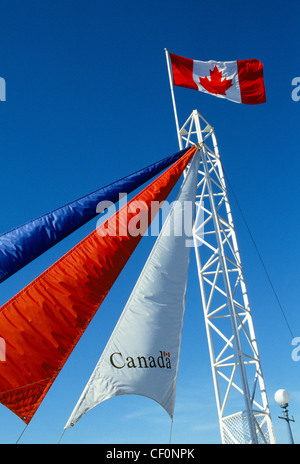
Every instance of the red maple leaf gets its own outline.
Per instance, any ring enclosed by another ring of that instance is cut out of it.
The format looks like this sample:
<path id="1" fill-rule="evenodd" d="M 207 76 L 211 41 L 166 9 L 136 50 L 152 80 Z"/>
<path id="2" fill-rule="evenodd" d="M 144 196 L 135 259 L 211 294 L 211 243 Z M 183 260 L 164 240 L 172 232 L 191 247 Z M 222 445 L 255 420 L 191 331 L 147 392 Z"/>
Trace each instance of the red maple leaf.
<path id="1" fill-rule="evenodd" d="M 219 71 L 216 65 L 215 66 L 213 71 L 210 70 L 210 75 L 211 79 L 209 81 L 208 76 L 204 78 L 200 77 L 200 82 L 201 86 L 205 88 L 208 92 L 215 94 L 224 95 L 226 95 L 226 90 L 227 90 L 233 85 L 232 83 L 232 79 L 230 79 L 224 78 L 222 81 L 222 71 Z"/>

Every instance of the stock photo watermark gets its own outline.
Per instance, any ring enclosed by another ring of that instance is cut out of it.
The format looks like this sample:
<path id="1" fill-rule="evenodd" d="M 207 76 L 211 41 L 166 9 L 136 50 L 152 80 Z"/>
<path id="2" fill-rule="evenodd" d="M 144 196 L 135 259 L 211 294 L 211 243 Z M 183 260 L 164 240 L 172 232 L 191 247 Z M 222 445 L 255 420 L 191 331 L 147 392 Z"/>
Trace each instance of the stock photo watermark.
<path id="1" fill-rule="evenodd" d="M 6 83 L 4 78 L 0 77 L 0 101 L 6 101 Z"/>
<path id="2" fill-rule="evenodd" d="M 294 77 L 291 84 L 294 88 L 293 89 L 291 95 L 293 101 L 298 102 L 300 99 L 300 77 Z"/>
<path id="3" fill-rule="evenodd" d="M 292 358 L 294 362 L 300 361 L 300 337 L 294 337 L 292 341 L 292 345 L 296 347 L 292 350 Z"/>
<path id="4" fill-rule="evenodd" d="M 6 361 L 6 345 L 5 341 L 1 336 L 0 339 L 0 362 L 2 362 Z"/>
<path id="5" fill-rule="evenodd" d="M 167 201 L 162 202 L 156 201 L 151 202 L 150 209 L 146 202 L 138 200 L 127 203 L 127 194 L 122 192 L 119 196 L 119 206 L 120 212 L 119 217 L 115 214 L 117 210 L 116 205 L 110 201 L 103 201 L 97 204 L 96 212 L 102 216 L 97 222 L 97 233 L 101 236 L 127 236 L 136 237 L 140 235 L 147 236 L 157 237 L 160 233 L 164 236 L 173 236 L 177 237 L 185 236 L 185 243 L 187 247 L 195 247 L 192 230 L 194 222 L 194 201 L 188 201 L 181 202 L 176 200 L 171 203 Z M 203 223 L 204 210 L 200 209 L 199 221 Z M 166 220 L 172 210 L 173 214 L 170 220 Z M 201 240 L 197 240 L 197 247 L 202 245 Z M 197 236 L 203 235 L 204 231 Z"/>

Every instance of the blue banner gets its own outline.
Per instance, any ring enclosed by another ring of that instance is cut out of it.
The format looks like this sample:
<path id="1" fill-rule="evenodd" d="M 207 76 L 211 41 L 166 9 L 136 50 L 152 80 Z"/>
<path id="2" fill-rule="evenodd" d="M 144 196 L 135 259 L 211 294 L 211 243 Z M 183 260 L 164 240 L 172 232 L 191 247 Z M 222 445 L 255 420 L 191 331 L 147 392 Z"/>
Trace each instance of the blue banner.
<path id="1" fill-rule="evenodd" d="M 119 193 L 126 193 L 128 194 L 149 180 L 176 161 L 188 150 L 185 149 L 178 152 L 111 184 L 55 210 L 14 229 L 1 235 L 0 236 L 0 283 L 12 275 L 63 239 L 95 217 L 98 213 L 96 211 L 97 204 L 102 201 L 109 201 L 115 203 L 119 200 Z"/>

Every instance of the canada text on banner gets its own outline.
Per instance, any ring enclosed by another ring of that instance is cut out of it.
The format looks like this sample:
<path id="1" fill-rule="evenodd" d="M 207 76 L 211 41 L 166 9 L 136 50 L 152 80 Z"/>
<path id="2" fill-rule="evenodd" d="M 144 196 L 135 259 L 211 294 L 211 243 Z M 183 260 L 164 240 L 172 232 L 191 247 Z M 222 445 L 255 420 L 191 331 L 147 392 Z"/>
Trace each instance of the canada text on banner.
<path id="1" fill-rule="evenodd" d="M 187 58 L 169 53 L 172 65 L 173 81 L 174 85 L 197 90 L 236 102 L 252 105 L 258 104 L 266 102 L 266 96 L 263 73 L 263 65 L 259 60 L 254 59 L 221 62 L 211 60 L 206 62 Z"/>

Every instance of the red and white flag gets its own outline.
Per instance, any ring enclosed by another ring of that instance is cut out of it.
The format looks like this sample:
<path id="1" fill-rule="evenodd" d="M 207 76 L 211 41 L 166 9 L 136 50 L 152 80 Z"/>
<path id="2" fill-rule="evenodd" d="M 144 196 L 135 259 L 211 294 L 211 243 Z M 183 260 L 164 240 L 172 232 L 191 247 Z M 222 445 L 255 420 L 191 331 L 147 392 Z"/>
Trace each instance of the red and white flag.
<path id="1" fill-rule="evenodd" d="M 210 60 L 206 62 L 186 58 L 176 55 L 170 53 L 173 75 L 173 84 L 177 86 L 190 88 L 207 93 L 239 103 L 250 104 L 250 105 L 264 103 L 266 102 L 266 97 L 263 74 L 263 65 L 260 61 L 255 59 L 231 61 L 223 62 Z"/>

